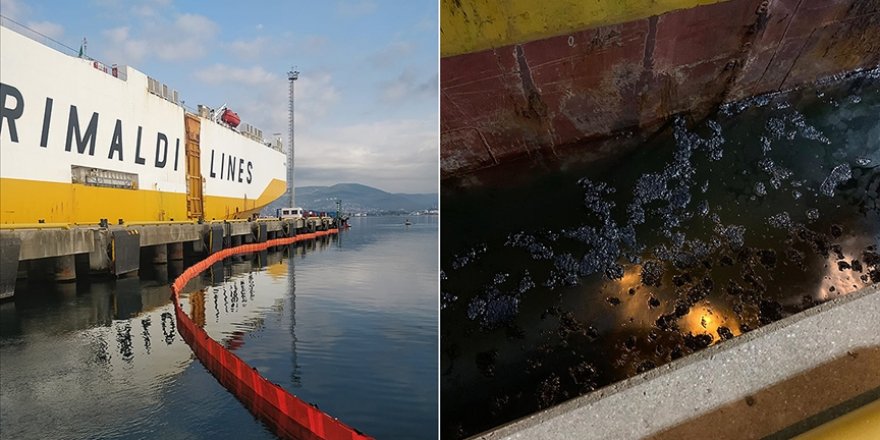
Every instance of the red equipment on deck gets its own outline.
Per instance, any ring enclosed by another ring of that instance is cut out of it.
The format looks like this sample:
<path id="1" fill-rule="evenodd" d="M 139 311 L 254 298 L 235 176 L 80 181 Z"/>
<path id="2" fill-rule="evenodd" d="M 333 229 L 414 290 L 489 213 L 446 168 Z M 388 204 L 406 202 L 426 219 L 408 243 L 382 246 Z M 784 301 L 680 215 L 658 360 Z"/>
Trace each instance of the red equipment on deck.
<path id="1" fill-rule="evenodd" d="M 226 123 L 233 127 L 237 127 L 241 121 L 239 116 L 234 112 L 229 109 L 225 109 L 221 117 L 221 120 Z"/>

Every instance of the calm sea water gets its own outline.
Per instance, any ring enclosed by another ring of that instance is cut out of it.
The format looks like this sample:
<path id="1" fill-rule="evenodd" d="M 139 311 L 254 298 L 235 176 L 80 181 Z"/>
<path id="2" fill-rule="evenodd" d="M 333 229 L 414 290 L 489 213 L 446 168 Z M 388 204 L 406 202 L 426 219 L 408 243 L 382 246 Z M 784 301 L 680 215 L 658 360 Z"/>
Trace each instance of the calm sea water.
<path id="1" fill-rule="evenodd" d="M 703 120 L 675 117 L 661 133 L 633 149 L 628 141 L 605 145 L 606 152 L 539 157 L 444 183 L 441 262 L 441 414 L 443 438 L 461 438 L 600 388 L 880 280 L 877 246 L 880 239 L 880 71 L 876 70 L 813 88 L 729 105 Z"/>
<path id="2" fill-rule="evenodd" d="M 352 218 L 352 228 L 335 237 L 295 246 L 292 250 L 227 261 L 188 285 L 181 301 L 185 310 L 213 336 L 274 382 L 353 427 L 378 438 L 437 438 L 437 256 L 438 222 L 436 217 L 411 217 L 413 225 L 406 227 L 402 217 Z M 76 438 L 269 438 L 275 437 L 211 376 L 176 332 L 167 283 L 183 270 L 181 263 L 142 270 L 140 278 L 43 285 L 21 281 L 13 301 L 0 304 L 0 430 L 3 438 L 69 439 Z"/>

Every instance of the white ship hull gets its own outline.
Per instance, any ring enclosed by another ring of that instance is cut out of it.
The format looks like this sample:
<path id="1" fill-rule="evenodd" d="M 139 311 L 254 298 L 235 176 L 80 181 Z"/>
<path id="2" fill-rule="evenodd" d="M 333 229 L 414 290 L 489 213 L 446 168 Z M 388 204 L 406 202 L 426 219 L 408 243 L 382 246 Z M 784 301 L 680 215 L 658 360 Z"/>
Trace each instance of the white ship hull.
<path id="1" fill-rule="evenodd" d="M 119 66 L 115 72 L 95 62 L 59 52 L 0 25 L 0 157 L 0 223 L 96 223 L 101 219 L 133 221 L 155 221 L 245 218 L 283 194 L 286 189 L 285 154 L 217 122 L 188 112 L 176 102 L 176 92 L 163 99 L 161 84 L 129 66 Z"/>

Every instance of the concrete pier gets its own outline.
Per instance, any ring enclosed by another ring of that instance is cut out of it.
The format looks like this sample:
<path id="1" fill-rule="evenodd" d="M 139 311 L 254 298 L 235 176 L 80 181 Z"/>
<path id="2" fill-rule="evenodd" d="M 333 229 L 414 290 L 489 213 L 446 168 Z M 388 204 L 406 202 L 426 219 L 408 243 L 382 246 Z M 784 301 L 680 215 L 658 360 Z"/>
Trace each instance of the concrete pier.
<path id="1" fill-rule="evenodd" d="M 156 222 L 142 223 L 132 222 L 122 225 L 75 225 L 53 224 L 26 225 L 2 224 L 0 228 L 0 300 L 14 296 L 15 281 L 20 273 L 26 272 L 27 276 L 58 281 L 73 281 L 77 278 L 91 274 L 109 274 L 119 276 L 137 273 L 142 264 L 166 264 L 170 261 L 181 261 L 185 258 L 199 258 L 222 248 L 289 236 L 298 233 L 332 228 L 335 220 L 327 216 L 293 220 L 259 219 L 253 221 L 239 220 L 206 223 L 188 222 Z"/>
<path id="2" fill-rule="evenodd" d="M 19 265 L 17 256 L 20 248 L 20 241 L 17 237 L 0 235 L 0 300 L 13 296 L 16 280 L 18 278 L 22 278 L 22 271 Z"/>
<path id="3" fill-rule="evenodd" d="M 167 264 L 168 260 L 168 245 L 161 244 L 159 245 L 151 246 L 146 250 L 150 257 L 149 261 L 153 264 Z"/>
<path id="4" fill-rule="evenodd" d="M 168 253 L 168 261 L 180 261 L 184 259 L 184 242 L 179 242 L 177 243 L 170 243 L 167 245 Z"/>
<path id="5" fill-rule="evenodd" d="M 65 255 L 63 256 L 54 257 L 54 277 L 56 281 L 64 282 L 75 281 L 76 279 L 76 272 L 75 255 Z"/>

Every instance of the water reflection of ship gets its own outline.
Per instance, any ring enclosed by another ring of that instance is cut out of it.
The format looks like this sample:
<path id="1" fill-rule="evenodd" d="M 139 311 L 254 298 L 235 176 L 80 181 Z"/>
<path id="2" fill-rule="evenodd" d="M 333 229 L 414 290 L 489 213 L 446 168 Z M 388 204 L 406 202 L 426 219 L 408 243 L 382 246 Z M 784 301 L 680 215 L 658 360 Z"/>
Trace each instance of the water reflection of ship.
<path id="1" fill-rule="evenodd" d="M 240 348 L 245 344 L 244 336 L 265 326 L 262 312 L 266 309 L 282 309 L 274 298 L 256 295 L 253 270 L 262 267 L 278 257 L 271 258 L 272 253 L 262 252 L 252 255 L 246 260 L 229 264 L 217 263 L 210 268 L 205 278 L 195 279 L 190 283 L 181 298 L 181 303 L 186 309 L 194 322 L 231 350 Z M 208 320 L 207 308 L 213 309 L 213 318 Z M 203 284 L 206 280 L 210 285 L 194 284 L 198 279 Z"/>
<path id="2" fill-rule="evenodd" d="M 145 366 L 153 371 L 161 371 L 165 365 L 180 365 L 184 368 L 191 361 L 190 350 L 186 345 L 179 343 L 166 281 L 182 271 L 182 267 L 171 266 L 170 272 L 165 266 L 154 267 L 157 284 L 153 285 L 137 278 L 123 278 L 113 282 L 92 284 L 89 288 L 93 295 L 100 295 L 110 288 L 106 295 L 110 300 L 107 310 L 113 316 L 104 319 L 115 331 L 114 339 L 122 360 L 130 363 L 138 353 L 136 339 L 142 338 L 145 356 L 139 356 L 138 365 Z M 258 260 L 213 267 L 213 273 L 207 278 L 195 278 L 189 285 L 192 292 L 188 297 L 190 313 L 196 323 L 202 326 L 209 325 L 206 313 L 206 297 L 209 291 L 213 292 L 214 312 L 214 322 L 225 322 L 248 322 L 244 327 L 252 329 L 261 327 L 262 323 L 247 319 L 245 308 L 254 297 L 252 269 L 262 263 Z M 156 351 L 154 346 L 156 339 L 165 342 L 164 346 L 173 347 L 176 359 L 186 359 L 186 362 L 157 359 L 153 362 L 150 358 Z M 234 330 L 225 332 L 228 336 L 224 342 L 228 345 L 234 347 L 243 343 L 244 332 Z M 99 351 L 97 358 L 115 359 L 111 353 Z M 96 344 L 99 350 L 107 350 L 111 344 Z M 135 319 L 140 319 L 140 326 L 133 324 Z M 142 329 L 139 334 L 133 331 L 138 327 Z M 171 372 L 163 372 L 161 376 L 167 376 Z M 221 284 L 216 286 L 218 278 Z"/>
<path id="3" fill-rule="evenodd" d="M 312 250 L 322 250 L 336 240 L 332 237 L 323 237 L 316 240 L 280 248 L 281 252 L 264 252 L 249 256 L 251 260 L 230 264 L 215 264 L 201 281 L 210 281 L 210 288 L 197 284 L 195 279 L 187 287 L 186 292 L 181 298 L 181 304 L 187 309 L 194 322 L 231 350 L 236 350 L 245 345 L 245 336 L 264 327 L 265 313 L 268 309 L 279 317 L 283 314 L 285 305 L 289 300 L 291 322 L 290 327 L 292 363 L 291 384 L 295 387 L 302 387 L 301 367 L 297 358 L 296 311 L 296 280 L 295 259 L 305 257 Z M 276 280 L 286 280 L 289 294 L 284 296 L 261 295 L 255 291 L 253 272 L 254 268 L 264 268 L 267 275 Z M 213 306 L 214 314 L 213 321 L 206 319 L 206 310 Z"/>
<path id="4" fill-rule="evenodd" d="M 5 376 L 7 370 L 41 377 L 40 385 L 64 391 L 66 397 L 84 409 L 105 405 L 106 396 L 125 394 L 128 405 L 139 405 L 157 399 L 162 388 L 156 386 L 185 371 L 194 359 L 188 346 L 182 342 L 176 332 L 166 278 L 153 280 L 140 280 L 136 278 L 124 278 L 117 280 L 93 280 L 77 283 L 25 285 L 29 294 L 17 296 L 14 302 L 4 304 L 0 312 L 5 334 L 20 334 L 22 339 L 30 342 L 18 345 L 14 356 L 3 355 L 5 380 L 17 381 L 15 372 L 11 377 Z M 13 395 L 9 397 L 20 403 L 18 411 L 28 415 L 35 409 L 52 407 L 57 404 L 57 395 L 53 393 L 34 393 L 26 396 L 27 403 Z M 79 423 L 73 419 L 83 416 L 74 411 L 63 416 L 60 423 Z M 52 362 L 44 363 L 45 353 L 52 353 Z M 86 380 L 89 387 L 69 386 Z M 101 371 L 101 380 L 93 378 L 95 369 Z M 68 335 L 64 337 L 44 337 L 40 335 Z M 134 368 L 139 374 L 131 374 Z M 50 313 L 42 312 L 49 307 Z"/>
<path id="5" fill-rule="evenodd" d="M 3 347 L 4 381 L 27 383 L 29 377 L 40 377 L 39 389 L 63 390 L 65 401 L 77 403 L 62 414 L 53 414 L 47 422 L 87 429 L 83 423 L 108 426 L 114 422 L 88 409 L 105 406 L 108 396 L 124 396 L 123 411 L 133 412 L 163 399 L 164 386 L 186 371 L 196 358 L 177 332 L 167 283 L 184 269 L 178 261 L 141 271 L 141 277 L 110 280 L 85 279 L 76 283 L 36 285 L 34 280 L 22 279 L 20 292 L 28 292 L 0 305 L 0 320 L 4 337 L 13 337 L 25 342 Z M 283 258 L 304 257 L 307 247 L 296 245 L 288 256 L 281 252 L 254 254 L 249 260 L 213 268 L 216 274 L 196 278 L 188 285 L 183 304 L 196 322 L 209 328 L 209 335 L 223 335 L 228 345 L 243 342 L 247 334 L 261 327 L 266 308 L 282 312 L 286 296 L 262 295 L 254 290 L 253 275 L 254 269 L 274 264 L 284 269 Z M 31 385 L 10 389 L 7 397 L 16 402 L 13 416 L 32 417 L 58 405 L 57 393 L 33 392 Z M 293 348 L 295 374 L 299 374 L 295 341 Z M 46 353 L 52 353 L 52 362 L 45 362 Z M 48 337 L 44 335 L 65 335 L 61 337 Z M 329 241 L 317 245 L 324 248 Z M 212 283 L 219 277 L 221 284 Z"/>

